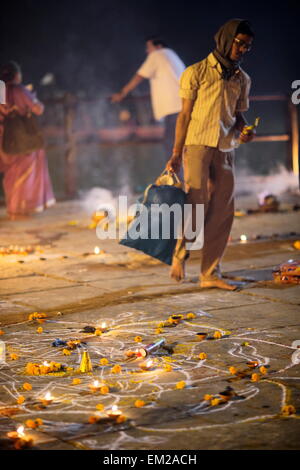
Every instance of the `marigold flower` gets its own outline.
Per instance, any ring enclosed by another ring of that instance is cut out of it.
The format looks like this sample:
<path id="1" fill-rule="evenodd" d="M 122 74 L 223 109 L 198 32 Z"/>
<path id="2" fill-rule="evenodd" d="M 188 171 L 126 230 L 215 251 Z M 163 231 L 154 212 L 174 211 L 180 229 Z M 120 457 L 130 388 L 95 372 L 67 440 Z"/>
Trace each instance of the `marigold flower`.
<path id="1" fill-rule="evenodd" d="M 141 336 L 136 336 L 134 339 L 135 342 L 142 342 L 142 340 Z"/>
<path id="2" fill-rule="evenodd" d="M 192 313 L 188 313 L 186 317 L 188 319 L 192 319 L 196 318 L 196 315 L 195 314 L 191 312 Z"/>
<path id="3" fill-rule="evenodd" d="M 18 354 L 14 353 L 11 353 L 10 355 L 10 359 L 13 360 L 17 360 L 19 358 Z"/>
<path id="4" fill-rule="evenodd" d="M 122 368 L 120 365 L 116 365 L 111 368 L 111 372 L 116 374 L 121 372 Z"/>
<path id="5" fill-rule="evenodd" d="M 240 345 L 243 346 L 249 346 L 249 342 L 244 342 Z"/>
<path id="6" fill-rule="evenodd" d="M 261 379 L 260 378 L 259 374 L 255 373 L 251 375 L 251 381 L 256 382 L 257 382 Z"/>
<path id="7" fill-rule="evenodd" d="M 101 336 L 102 335 L 102 331 L 100 329 L 96 329 L 94 334 L 96 335 L 94 336 Z"/>
<path id="8" fill-rule="evenodd" d="M 221 400 L 217 398 L 213 398 L 211 401 L 211 406 L 215 406 L 219 405 Z"/>
<path id="9" fill-rule="evenodd" d="M 292 405 L 286 405 L 282 407 L 281 411 L 284 416 L 288 416 L 292 415 L 296 413 L 296 410 L 294 406 Z"/>
<path id="10" fill-rule="evenodd" d="M 203 360 L 207 358 L 207 354 L 203 352 L 202 351 L 199 355 L 199 359 L 202 360 Z"/>
<path id="11" fill-rule="evenodd" d="M 0 335 L 4 335 L 6 333 L 2 330 L 0 330 Z"/>
<path id="12" fill-rule="evenodd" d="M 32 385 L 28 383 L 24 383 L 22 387 L 23 387 L 23 389 L 27 391 L 31 391 L 32 389 Z"/>
<path id="13" fill-rule="evenodd" d="M 107 386 L 102 386 L 100 389 L 101 394 L 108 394 L 109 392 L 109 387 Z"/>
<path id="14" fill-rule="evenodd" d="M 166 364 L 164 367 L 164 371 L 167 372 L 171 372 L 173 369 L 171 365 L 170 364 Z"/>
<path id="15" fill-rule="evenodd" d="M 203 398 L 205 401 L 210 401 L 213 397 L 213 396 L 209 394 L 205 394 Z"/>
<path id="16" fill-rule="evenodd" d="M 71 355 L 71 351 L 70 351 L 67 349 L 63 349 L 63 351 L 62 351 L 65 356 L 67 356 Z"/>
<path id="17" fill-rule="evenodd" d="M 232 366 L 230 367 L 229 368 L 229 372 L 233 375 L 235 375 L 238 371 L 236 367 Z"/>
<path id="18" fill-rule="evenodd" d="M 268 371 L 266 367 L 262 366 L 259 368 L 259 369 L 262 374 L 265 375 L 266 375 Z"/>
<path id="19" fill-rule="evenodd" d="M 185 381 L 181 381 L 176 384 L 176 389 L 182 389 L 186 387 L 186 383 Z"/>
<path id="20" fill-rule="evenodd" d="M 155 334 L 160 334 L 164 331 L 160 328 L 157 328 L 155 331 Z"/>
<path id="21" fill-rule="evenodd" d="M 212 336 L 216 339 L 218 339 L 222 338 L 222 335 L 220 331 L 215 331 L 214 335 Z"/>
<path id="22" fill-rule="evenodd" d="M 140 399 L 136 400 L 134 404 L 135 406 L 135 407 L 139 408 L 145 406 L 145 402 L 142 400 L 138 400 Z"/>
<path id="23" fill-rule="evenodd" d="M 117 423 L 119 424 L 124 422 L 126 421 L 126 417 L 123 415 L 121 415 L 117 417 L 116 422 Z"/>
<path id="24" fill-rule="evenodd" d="M 35 420 L 37 425 L 40 426 L 44 425 L 43 424 L 43 420 L 39 418 L 38 418 Z"/>
<path id="25" fill-rule="evenodd" d="M 298 240 L 293 243 L 293 247 L 298 250 L 300 250 L 300 240 Z"/>
<path id="26" fill-rule="evenodd" d="M 163 328 L 164 326 L 164 322 L 160 322 L 157 326 L 157 328 Z"/>
<path id="27" fill-rule="evenodd" d="M 29 419 L 28 421 L 27 419 L 25 423 L 26 427 L 33 429 L 34 429 L 39 426 L 37 425 L 36 421 L 32 420 Z"/>
<path id="28" fill-rule="evenodd" d="M 100 365 L 105 366 L 109 364 L 109 362 L 107 358 L 103 358 L 99 360 L 100 364 Z"/>
<path id="29" fill-rule="evenodd" d="M 43 319 L 47 317 L 45 313 L 33 312 L 35 313 L 33 313 L 29 315 L 29 320 L 31 321 L 41 319 Z"/>
<path id="30" fill-rule="evenodd" d="M 25 399 L 25 397 L 21 395 L 17 398 L 17 403 L 20 405 L 24 403 Z"/>
<path id="31" fill-rule="evenodd" d="M 100 403 L 96 405 L 96 409 L 99 411 L 103 411 L 104 409 L 104 405 Z"/>
<path id="32" fill-rule="evenodd" d="M 90 416 L 88 420 L 89 423 L 92 424 L 97 423 L 99 420 L 99 418 L 95 416 Z"/>
<path id="33" fill-rule="evenodd" d="M 73 378 L 72 385 L 77 385 L 81 383 L 81 379 L 77 378 Z"/>
<path id="34" fill-rule="evenodd" d="M 42 327 L 38 327 L 36 331 L 37 331 L 38 334 L 41 334 L 43 332 L 43 328 Z"/>

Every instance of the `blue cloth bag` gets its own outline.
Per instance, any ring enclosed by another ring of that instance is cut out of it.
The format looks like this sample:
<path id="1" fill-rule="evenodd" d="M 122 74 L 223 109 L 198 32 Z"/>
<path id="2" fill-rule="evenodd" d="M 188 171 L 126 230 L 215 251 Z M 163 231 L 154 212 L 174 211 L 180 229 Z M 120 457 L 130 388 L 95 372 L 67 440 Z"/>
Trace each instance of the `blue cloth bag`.
<path id="1" fill-rule="evenodd" d="M 173 254 L 177 240 L 176 236 L 177 232 L 178 224 L 182 224 L 182 218 L 179 221 L 175 216 L 175 224 L 172 211 L 169 212 L 170 216 L 169 233 L 167 238 L 164 237 L 163 220 L 160 211 L 164 214 L 164 210 L 158 209 L 163 203 L 166 210 L 174 204 L 180 205 L 182 217 L 183 213 L 186 196 L 185 192 L 180 188 L 180 184 L 175 185 L 163 184 L 162 185 L 152 184 L 145 190 L 143 204 L 138 208 L 139 213 L 131 223 L 125 236 L 119 243 L 127 247 L 133 248 L 153 257 L 171 266 Z M 153 227 L 156 234 L 153 238 Z M 148 223 L 141 223 L 142 219 Z M 153 204 L 158 205 L 153 208 Z M 137 232 L 139 235 L 137 239 Z"/>

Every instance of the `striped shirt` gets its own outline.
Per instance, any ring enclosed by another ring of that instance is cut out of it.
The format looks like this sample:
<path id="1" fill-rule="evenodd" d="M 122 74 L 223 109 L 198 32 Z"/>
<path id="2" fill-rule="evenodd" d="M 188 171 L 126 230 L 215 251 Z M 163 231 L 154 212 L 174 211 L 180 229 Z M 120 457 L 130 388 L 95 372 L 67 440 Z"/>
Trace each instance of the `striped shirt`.
<path id="1" fill-rule="evenodd" d="M 186 137 L 185 145 L 204 145 L 217 148 L 222 151 L 229 151 L 236 147 L 239 131 L 235 128 L 237 112 L 244 112 L 248 110 L 249 106 L 249 92 L 251 84 L 250 78 L 240 67 L 236 72 L 228 81 L 221 78 L 222 69 L 220 64 L 211 52 L 208 57 L 201 61 L 188 67 L 183 73 L 180 80 L 180 89 L 179 94 L 181 98 L 190 99 L 195 101 Z"/>

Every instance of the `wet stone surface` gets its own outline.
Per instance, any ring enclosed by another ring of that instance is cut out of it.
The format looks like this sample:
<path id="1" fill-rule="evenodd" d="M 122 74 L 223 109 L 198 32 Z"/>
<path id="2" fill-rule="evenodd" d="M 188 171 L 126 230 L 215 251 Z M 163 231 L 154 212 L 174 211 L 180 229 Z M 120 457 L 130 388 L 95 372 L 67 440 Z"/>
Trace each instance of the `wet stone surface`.
<path id="1" fill-rule="evenodd" d="M 130 250 L 126 252 L 115 241 L 107 240 L 100 245 L 108 254 L 98 258 L 94 255 L 82 256 L 100 244 L 94 233 L 82 228 L 68 227 L 68 220 L 75 215 L 73 206 L 65 214 L 58 208 L 59 217 L 44 215 L 43 224 L 47 229 L 42 262 L 36 255 L 28 255 L 20 265 L 18 255 L 1 258 L 0 339 L 6 347 L 5 362 L 0 363 L 0 448 L 12 448 L 5 434 L 30 420 L 42 419 L 42 424 L 35 429 L 25 428 L 25 433 L 34 439 L 34 449 L 148 449 L 300 449 L 300 443 L 300 323 L 300 286 L 275 284 L 272 279 L 272 266 L 297 256 L 290 240 L 230 245 L 224 258 L 223 269 L 227 276 L 245 283 L 239 293 L 211 289 L 200 290 L 197 284 L 200 257 L 194 253 L 189 263 L 187 281 L 176 285 L 168 277 L 168 268 Z M 43 243 L 43 232 L 39 232 L 37 220 L 33 219 L 24 227 L 7 222 L 0 231 L 1 245 L 11 235 L 15 243 L 22 234 L 22 244 Z M 141 369 L 144 359 L 127 360 L 126 351 L 139 349 L 162 338 L 167 348 L 160 348 L 145 359 L 153 361 L 148 370 Z M 44 364 L 57 362 L 64 366 L 63 372 L 33 376 L 25 370 L 28 363 Z M 79 371 L 83 351 L 88 351 L 93 369 L 89 372 Z M 115 404 L 127 419 L 120 423 L 107 417 Z M 51 344 L 58 338 L 63 341 L 76 340 L 81 344 L 72 350 L 65 345 L 55 347 Z M 83 332 L 85 326 L 101 328 L 104 321 L 108 328 L 101 334 Z M 45 321 L 29 320 L 29 313 L 45 312 Z M 183 315 L 178 324 L 169 325 L 168 320 L 171 315 Z M 90 390 L 96 379 L 103 389 Z M 49 391 L 52 403 L 41 402 Z M 25 391 L 23 384 L 28 382 L 32 388 Z M 273 230 L 279 231 L 275 217 Z M 91 423 L 90 417 L 96 417 L 99 422 Z M 248 220 L 243 219 L 243 232 Z M 289 406 L 289 416 L 283 412 Z"/>

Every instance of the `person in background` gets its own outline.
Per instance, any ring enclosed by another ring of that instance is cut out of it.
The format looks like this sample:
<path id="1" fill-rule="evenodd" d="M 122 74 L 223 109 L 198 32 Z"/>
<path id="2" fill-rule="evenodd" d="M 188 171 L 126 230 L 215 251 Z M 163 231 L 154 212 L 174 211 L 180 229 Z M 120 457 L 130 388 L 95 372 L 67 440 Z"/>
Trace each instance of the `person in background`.
<path id="1" fill-rule="evenodd" d="M 158 37 L 151 36 L 146 41 L 146 48 L 147 58 L 129 82 L 119 92 L 112 95 L 112 102 L 116 103 L 121 101 L 145 79 L 150 80 L 151 99 L 154 117 L 157 120 L 164 118 L 165 124 L 165 134 L 164 141 L 168 157 L 171 153 L 175 134 L 175 126 L 178 113 L 181 109 L 181 101 L 179 95 L 179 79 L 185 68 L 184 64 L 177 54 L 171 49 L 167 47 L 166 43 Z"/>
<path id="2" fill-rule="evenodd" d="M 196 204 L 204 204 L 204 241 L 202 252 L 200 279 L 200 287 L 215 287 L 233 291 L 236 287 L 222 279 L 220 268 L 220 262 L 227 244 L 234 216 L 234 150 L 239 140 L 246 144 L 254 138 L 254 132 L 242 133 L 246 124 L 243 114 L 249 107 L 250 78 L 240 66 L 243 55 L 251 49 L 254 35 L 248 22 L 240 19 L 232 19 L 220 28 L 215 37 L 216 49 L 203 60 L 187 68 L 181 77 L 180 89 L 183 105 L 176 124 L 176 136 L 172 154 L 166 168 L 171 171 L 178 172 L 183 161 L 185 189 L 187 194 L 187 203 L 192 205 L 192 229 L 196 230 Z M 184 276 L 184 265 L 189 255 L 186 246 L 187 240 L 184 236 L 177 241 L 170 276 L 179 282 Z"/>
<path id="3" fill-rule="evenodd" d="M 47 162 L 44 148 L 39 149 L 27 154 L 21 155 L 9 155 L 3 152 L 1 141 L 1 136 L 3 133 L 3 120 L 5 115 L 15 110 L 23 116 L 29 111 L 37 115 L 43 114 L 44 110 L 44 105 L 36 98 L 35 94 L 25 87 L 22 83 L 22 73 L 18 63 L 11 61 L 0 69 L 0 79 L 6 83 L 6 105 L 0 105 L 0 172 L 4 173 L 3 183 L 8 215 L 13 220 L 27 216 L 35 212 L 40 212 L 54 204 L 55 200 L 49 175 Z"/>

